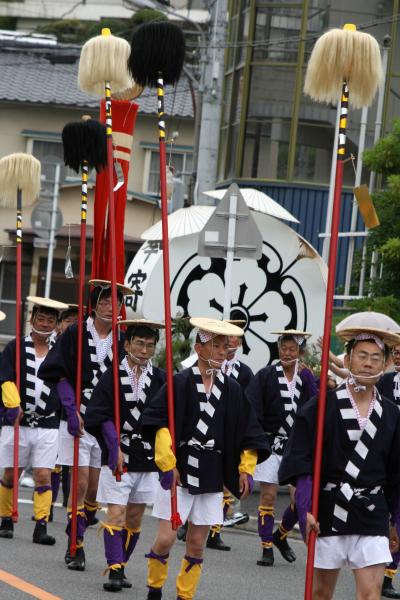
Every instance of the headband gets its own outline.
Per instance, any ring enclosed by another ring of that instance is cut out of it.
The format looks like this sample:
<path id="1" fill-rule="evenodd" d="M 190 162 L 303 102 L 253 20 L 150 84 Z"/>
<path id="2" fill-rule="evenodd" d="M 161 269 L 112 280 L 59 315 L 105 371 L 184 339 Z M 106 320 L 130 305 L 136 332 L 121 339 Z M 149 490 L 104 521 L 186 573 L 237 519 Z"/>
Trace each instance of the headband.
<path id="1" fill-rule="evenodd" d="M 375 335 L 370 333 L 360 333 L 354 338 L 355 342 L 362 341 L 366 341 L 371 340 L 375 342 L 378 347 L 382 350 L 384 350 L 385 346 L 385 345 L 382 339 Z"/>

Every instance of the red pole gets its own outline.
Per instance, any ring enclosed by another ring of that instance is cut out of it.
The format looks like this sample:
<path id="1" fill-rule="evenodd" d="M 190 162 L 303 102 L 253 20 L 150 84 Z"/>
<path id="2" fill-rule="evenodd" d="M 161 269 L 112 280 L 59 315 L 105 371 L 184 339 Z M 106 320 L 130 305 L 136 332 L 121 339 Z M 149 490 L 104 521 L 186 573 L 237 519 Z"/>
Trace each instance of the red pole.
<path id="1" fill-rule="evenodd" d="M 113 159 L 112 122 L 111 88 L 109 82 L 105 82 L 105 89 L 106 130 L 107 142 L 107 175 L 109 206 L 108 214 L 110 239 L 111 263 L 111 289 L 112 311 L 112 333 L 113 355 L 113 380 L 114 402 L 115 427 L 119 441 L 120 438 L 120 414 L 119 391 L 119 357 L 117 323 L 119 311 L 118 306 L 117 290 L 116 243 L 114 185 L 113 180 L 114 176 Z M 117 470 L 116 475 L 117 482 L 121 480 L 121 474 Z M 119 233 L 123 236 L 123 231 Z"/>
<path id="2" fill-rule="evenodd" d="M 319 499 L 325 418 L 327 389 L 326 385 L 328 372 L 330 343 L 331 335 L 334 300 L 338 238 L 340 219 L 341 200 L 343 177 L 343 171 L 346 141 L 346 133 L 349 95 L 347 84 L 345 81 L 343 86 L 340 110 L 340 116 L 339 139 L 332 218 L 330 245 L 328 267 L 328 278 L 326 296 L 323 344 L 321 363 L 320 388 L 319 393 L 315 450 L 313 472 L 312 505 L 311 511 L 314 518 L 318 520 Z M 316 536 L 312 530 L 309 536 L 304 600 L 312 600 L 312 593 Z"/>
<path id="3" fill-rule="evenodd" d="M 83 337 L 84 311 L 84 295 L 86 264 L 86 230 L 87 208 L 87 185 L 89 169 L 88 164 L 85 160 L 82 165 L 81 186 L 81 216 L 80 239 L 79 289 L 78 290 L 78 321 L 77 354 L 77 362 L 76 385 L 75 391 L 77 412 L 81 411 L 80 410 L 82 381 L 82 359 Z M 70 553 L 73 558 L 75 556 L 77 547 L 76 543 L 77 529 L 77 497 L 78 477 L 79 455 L 79 437 L 74 437 L 74 447 L 72 477 L 71 488 L 71 526 Z"/>
<path id="4" fill-rule="evenodd" d="M 20 392 L 20 370 L 21 348 L 21 316 L 22 294 L 22 191 L 18 187 L 17 192 L 16 231 L 16 354 L 15 358 L 16 384 L 19 394 Z M 18 520 L 18 494 L 19 472 L 19 419 L 17 419 L 14 428 L 13 465 L 13 496 L 12 519 L 15 524 Z"/>
<path id="5" fill-rule="evenodd" d="M 170 287 L 169 252 L 168 221 L 167 190 L 166 163 L 165 132 L 164 109 L 164 84 L 161 74 L 157 80 L 158 114 L 159 143 L 160 179 L 161 203 L 162 229 L 163 251 L 163 276 L 164 298 L 165 339 L 166 349 L 167 395 L 168 407 L 168 421 L 170 433 L 172 441 L 172 450 L 176 455 L 173 381 L 172 329 L 171 316 Z M 180 516 L 177 507 L 176 489 L 171 490 L 171 519 L 172 527 L 175 531 L 181 523 Z"/>

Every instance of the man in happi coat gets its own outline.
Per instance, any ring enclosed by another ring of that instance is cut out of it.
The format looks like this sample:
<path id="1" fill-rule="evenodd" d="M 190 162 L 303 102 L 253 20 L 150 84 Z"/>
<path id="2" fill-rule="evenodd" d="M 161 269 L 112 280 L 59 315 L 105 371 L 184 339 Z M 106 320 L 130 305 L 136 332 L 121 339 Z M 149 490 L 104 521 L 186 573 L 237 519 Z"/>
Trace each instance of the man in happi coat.
<path id="1" fill-rule="evenodd" d="M 210 526 L 223 520 L 222 502 L 224 485 L 237 497 L 245 497 L 252 489 L 253 475 L 257 460 L 263 460 L 269 453 L 268 445 L 251 406 L 246 399 L 240 386 L 234 379 L 223 374 L 221 367 L 226 357 L 228 345 L 227 335 L 242 335 L 242 330 L 228 322 L 199 318 L 190 321 L 197 330 L 195 348 L 198 358 L 196 365 L 182 371 L 174 376 L 174 407 L 175 413 L 176 455 L 172 452 L 167 413 L 167 390 L 165 385 L 145 409 L 142 420 L 143 434 L 155 438 L 155 461 L 161 473 L 160 483 L 152 514 L 160 520 L 158 534 L 148 555 L 148 600 L 156 600 L 162 597 L 162 589 L 167 577 L 169 552 L 177 537 L 171 523 L 171 490 L 177 482 L 176 492 L 179 513 L 183 521 L 189 521 L 186 543 L 186 551 L 176 583 L 178 600 L 189 600 L 195 596 L 202 569 L 203 552 Z"/>
<path id="2" fill-rule="evenodd" d="M 47 298 L 33 296 L 27 298 L 33 305 L 30 321 L 30 333 L 21 339 L 20 354 L 20 391 L 16 386 L 16 340 L 10 340 L 2 354 L 0 370 L 0 380 L 4 405 L 11 407 L 5 410 L 0 437 L 0 467 L 4 469 L 0 487 L 0 538 L 9 539 L 13 537 L 12 511 L 13 507 L 13 455 L 15 430 L 14 426 L 19 420 L 19 433 L 18 464 L 20 472 L 28 465 L 32 465 L 35 485 L 33 500 L 35 527 L 32 542 L 44 545 L 55 545 L 56 539 L 47 534 L 47 525 L 50 515 L 52 498 L 51 483 L 51 471 L 55 467 L 57 456 L 59 420 L 59 403 L 55 386 L 47 385 L 38 374 L 39 369 L 54 342 L 59 311 L 68 307 L 64 304 Z"/>
<path id="3" fill-rule="evenodd" d="M 103 584 L 104 590 L 113 592 L 133 586 L 125 576 L 125 568 L 139 538 L 142 520 L 146 504 L 152 504 L 158 480 L 152 446 L 141 437 L 141 417 L 146 405 L 165 383 L 165 372 L 153 365 L 152 361 L 159 338 L 159 329 L 165 327 L 162 323 L 141 319 L 137 320 L 120 321 L 119 325 L 127 326 L 124 345 L 126 354 L 119 366 L 120 441 L 119 445 L 115 424 L 113 376 L 112 366 L 108 369 L 100 379 L 94 390 L 85 414 L 85 429 L 96 437 L 102 450 L 102 465 L 97 496 L 98 503 L 107 504 L 107 519 L 102 525 L 104 532 L 104 544 L 109 580 Z M 122 479 L 118 482 L 114 473 L 117 467 Z"/>
<path id="4" fill-rule="evenodd" d="M 278 488 L 278 472 L 283 453 L 298 410 L 310 397 L 310 386 L 306 383 L 313 377 L 309 370 L 300 364 L 300 352 L 304 350 L 306 339 L 311 334 L 296 329 L 271 332 L 278 335 L 278 345 L 279 361 L 275 364 L 262 368 L 253 378 L 246 390 L 246 394 L 254 408 L 272 449 L 272 455 L 264 462 L 258 465 L 255 472 L 255 480 L 260 482 L 260 504 L 258 508 L 258 530 L 261 541 L 262 555 L 257 564 L 263 566 L 272 566 L 274 562 L 273 544 L 277 547 L 284 559 L 290 563 L 296 560 L 295 553 L 288 543 L 287 536 L 298 520 L 294 497 L 294 490 L 290 488 L 291 502 L 284 512 L 279 528 L 274 532 L 274 510 Z"/>
<path id="5" fill-rule="evenodd" d="M 65 330 L 47 356 L 40 370 L 40 376 L 47 382 L 56 383 L 62 410 L 60 428 L 58 460 L 60 465 L 73 466 L 74 437 L 79 437 L 79 455 L 78 478 L 77 548 L 75 556 L 71 557 L 69 552 L 71 529 L 71 493 L 67 511 L 67 528 L 68 544 L 65 561 L 69 570 L 85 570 L 84 535 L 86 528 L 93 520 L 97 507 L 96 496 L 101 464 L 101 451 L 96 438 L 83 429 L 83 419 L 94 388 L 101 376 L 111 364 L 113 356 L 112 339 L 112 306 L 110 281 L 94 280 L 89 282 L 93 287 L 90 297 L 91 314 L 84 323 L 82 354 L 82 384 L 80 410 L 78 414 L 75 394 L 76 378 L 78 325 L 72 325 Z M 122 284 L 117 284 L 117 293 L 119 310 L 122 306 L 124 295 L 134 292 Z M 123 355 L 123 341 L 120 340 L 119 354 Z"/>
<path id="6" fill-rule="evenodd" d="M 393 400 L 400 409 L 400 343 L 392 348 L 391 353 L 394 367 L 394 371 L 392 371 L 385 373 L 377 384 L 377 388 L 380 393 L 387 398 Z M 392 553 L 392 562 L 386 567 L 384 580 L 382 588 L 382 596 L 389 598 L 400 598 L 400 592 L 396 591 L 393 585 L 393 580 L 397 571 L 400 558 L 400 552 L 398 551 Z"/>
<path id="7" fill-rule="evenodd" d="M 328 393 L 324 431 L 318 523 L 310 512 L 317 410 L 317 399 L 313 399 L 299 410 L 279 471 L 280 484 L 296 484 L 296 500 L 300 526 L 305 540 L 313 529 L 317 534 L 314 570 L 313 599 L 332 598 L 338 576 L 342 567 L 348 565 L 354 572 L 357 598 L 376 600 L 380 599 L 385 566 L 391 559 L 391 551 L 399 546 L 396 532 L 400 519 L 400 412 L 394 403 L 380 394 L 376 386 L 384 370 L 390 347 L 400 342 L 399 337 L 386 331 L 373 328 L 356 327 L 340 331 L 338 335 L 347 342 L 344 365 L 348 370 L 348 377 L 337 389 Z M 390 520 L 395 526 L 389 529 Z"/>
<path id="8" fill-rule="evenodd" d="M 226 375 L 232 377 L 237 381 L 244 391 L 250 382 L 253 375 L 251 368 L 243 362 L 238 359 L 237 354 L 242 345 L 244 336 L 228 336 L 228 347 L 227 356 L 221 368 L 222 372 Z M 218 550 L 229 551 L 231 548 L 222 540 L 221 535 L 222 524 L 216 524 L 211 527 L 207 541 L 207 547 Z M 230 507 L 234 500 L 228 489 L 224 488 L 223 503 L 223 515 L 225 521 Z M 231 527 L 235 524 L 247 522 L 250 517 L 246 514 L 238 512 L 231 520 Z M 229 322 L 243 328 L 247 321 L 241 320 L 230 320 Z"/>

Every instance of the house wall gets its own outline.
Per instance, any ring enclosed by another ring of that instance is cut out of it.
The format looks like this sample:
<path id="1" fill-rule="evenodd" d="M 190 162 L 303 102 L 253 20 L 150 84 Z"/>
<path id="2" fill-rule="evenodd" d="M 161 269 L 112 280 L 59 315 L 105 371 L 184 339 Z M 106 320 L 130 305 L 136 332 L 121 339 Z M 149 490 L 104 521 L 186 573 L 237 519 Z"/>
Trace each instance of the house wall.
<path id="1" fill-rule="evenodd" d="M 15 152 L 31 152 L 33 142 L 21 132 L 27 130 L 57 134 L 61 134 L 62 129 L 67 122 L 80 119 L 83 114 L 91 114 L 92 118 L 97 116 L 95 112 L 68 108 L 17 104 L 2 104 L 0 112 L 0 129 L 3 133 L 0 137 L 0 157 Z M 132 154 L 128 185 L 129 192 L 146 193 L 149 161 L 145 159 L 150 150 L 141 147 L 141 142 L 157 143 L 158 135 L 156 116 L 138 114 L 133 139 Z M 128 201 L 125 226 L 125 234 L 132 237 L 140 237 L 141 233 L 159 219 L 159 212 L 153 203 L 133 200 Z M 80 200 L 79 187 L 62 187 L 60 191 L 60 208 L 63 214 L 63 223 L 79 223 L 79 206 Z M 178 144 L 190 146 L 193 144 L 193 120 L 170 118 L 167 122 L 168 131 L 179 131 Z M 0 244 L 9 243 L 6 229 L 15 227 L 15 213 L 13 209 L 1 209 Z M 88 207 L 88 225 L 93 224 L 93 207 L 92 196 L 90 192 Z M 31 208 L 25 208 L 23 216 L 24 227 L 30 227 Z"/>

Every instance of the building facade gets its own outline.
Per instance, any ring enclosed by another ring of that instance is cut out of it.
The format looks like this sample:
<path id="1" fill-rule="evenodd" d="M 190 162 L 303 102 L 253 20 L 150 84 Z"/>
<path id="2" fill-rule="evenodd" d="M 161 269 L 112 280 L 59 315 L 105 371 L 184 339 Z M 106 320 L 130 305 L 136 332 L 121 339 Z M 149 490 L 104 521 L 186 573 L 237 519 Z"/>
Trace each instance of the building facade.
<path id="1" fill-rule="evenodd" d="M 0 157 L 16 152 L 29 152 L 41 161 L 43 179 L 39 203 L 48 192 L 47 179 L 51 180 L 55 161 L 63 166 L 62 129 L 67 122 L 79 120 L 85 113 L 95 118 L 99 115 L 99 99 L 87 96 L 77 89 L 77 61 L 61 62 L 56 48 L 39 49 L 32 47 L 24 50 L 9 47 L 0 51 L 0 126 L 2 133 L 0 140 Z M 139 106 L 134 130 L 128 184 L 125 230 L 126 265 L 130 262 L 142 242 L 140 235 L 160 218 L 159 203 L 159 186 L 156 168 L 158 161 L 158 146 L 157 105 L 155 91 L 147 90 L 136 102 Z M 51 297 L 68 302 L 76 302 L 80 230 L 80 175 L 62 167 L 60 193 L 58 202 L 63 224 L 57 233 L 52 274 Z M 175 169 L 175 174 L 187 184 L 192 169 L 193 141 L 193 104 L 188 82 L 183 79 L 176 88 L 167 88 L 165 97 L 167 117 L 168 161 Z M 15 332 L 15 249 L 12 245 L 15 238 L 15 208 L 1 208 L 0 241 L 0 307 L 7 315 L 7 319 L 0 323 L 0 346 Z M 32 213 L 36 205 L 23 208 L 23 295 L 44 295 L 48 248 L 47 240 L 37 235 Z M 91 244 L 93 225 L 95 172 L 89 178 L 88 211 L 87 277 L 91 270 Z M 64 272 L 68 246 L 70 246 L 74 277 L 68 280 Z"/>
<path id="2" fill-rule="evenodd" d="M 226 54 L 224 94 L 219 148 L 218 175 L 219 187 L 235 181 L 244 186 L 254 186 L 262 189 L 292 212 L 301 222 L 298 230 L 321 252 L 325 223 L 337 106 L 317 104 L 303 94 L 303 88 L 306 65 L 316 39 L 329 28 L 341 27 L 346 23 L 355 23 L 359 29 L 373 35 L 381 45 L 390 42 L 383 114 L 383 134 L 389 132 L 394 118 L 400 116 L 400 15 L 399 0 L 334 0 L 271 1 L 261 0 L 229 0 L 229 29 Z M 350 160 L 345 167 L 341 232 L 349 232 L 354 181 L 354 169 Z M 361 110 L 350 110 L 348 126 L 348 152 L 357 158 Z M 366 147 L 371 147 L 373 143 L 377 99 L 368 111 Z M 343 285 L 348 238 L 341 238 L 339 251 L 340 259 L 338 286 Z M 369 174 L 364 169 L 361 182 L 368 182 Z M 363 226 L 359 218 L 357 228 L 361 230 Z"/>

